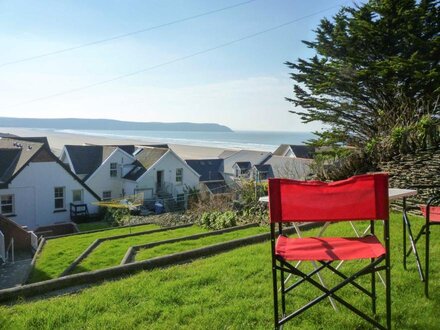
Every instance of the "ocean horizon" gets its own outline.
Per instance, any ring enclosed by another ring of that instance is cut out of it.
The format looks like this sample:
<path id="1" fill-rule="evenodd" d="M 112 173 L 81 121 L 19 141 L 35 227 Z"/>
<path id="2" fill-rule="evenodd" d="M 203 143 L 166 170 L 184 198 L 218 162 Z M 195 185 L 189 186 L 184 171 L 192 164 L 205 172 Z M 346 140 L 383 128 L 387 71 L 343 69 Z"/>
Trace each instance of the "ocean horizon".
<path id="1" fill-rule="evenodd" d="M 310 132 L 291 132 L 269 131 L 249 131 L 215 132 L 161 131 L 127 130 L 87 130 L 59 129 L 45 129 L 53 132 L 115 138 L 134 139 L 147 142 L 160 143 L 189 145 L 205 147 L 211 147 L 229 149 L 245 149 L 267 151 L 273 151 L 281 144 L 303 144 L 308 140 L 316 136 Z"/>

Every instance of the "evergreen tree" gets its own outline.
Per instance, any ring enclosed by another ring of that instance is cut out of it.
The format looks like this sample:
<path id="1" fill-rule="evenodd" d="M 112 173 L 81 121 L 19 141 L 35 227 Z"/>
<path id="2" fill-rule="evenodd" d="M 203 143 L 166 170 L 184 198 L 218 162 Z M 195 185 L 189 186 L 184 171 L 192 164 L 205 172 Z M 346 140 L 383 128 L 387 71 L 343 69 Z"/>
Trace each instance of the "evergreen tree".
<path id="1" fill-rule="evenodd" d="M 314 41 L 303 41 L 307 46 L 315 51 L 316 55 L 309 59 L 298 59 L 296 63 L 286 62 L 289 68 L 293 69 L 291 76 L 294 81 L 294 97 L 287 99 L 304 110 L 291 112 L 299 114 L 304 122 L 321 121 L 327 127 L 314 142 L 317 145 L 342 143 L 363 148 L 377 147 L 377 142 L 397 135 L 398 129 L 410 125 L 420 128 L 420 124 L 435 119 L 439 108 L 436 103 L 440 94 L 440 6 L 438 0 L 371 0 L 367 3 L 354 7 L 343 7 L 331 20 L 323 19 L 315 31 L 316 37 Z"/>

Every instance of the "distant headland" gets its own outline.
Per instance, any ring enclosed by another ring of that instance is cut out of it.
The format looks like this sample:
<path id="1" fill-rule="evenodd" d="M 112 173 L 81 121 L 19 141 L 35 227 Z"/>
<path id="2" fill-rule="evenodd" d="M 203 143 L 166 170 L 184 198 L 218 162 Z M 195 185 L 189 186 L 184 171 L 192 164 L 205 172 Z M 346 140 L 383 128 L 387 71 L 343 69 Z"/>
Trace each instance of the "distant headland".
<path id="1" fill-rule="evenodd" d="M 0 127 L 42 128 L 59 129 L 92 130 L 136 130 L 159 131 L 198 131 L 221 132 L 233 132 L 230 128 L 226 126 L 214 123 L 201 123 L 179 122 L 174 123 L 152 122 L 136 122 L 102 119 L 90 119 L 68 118 L 22 118 L 0 117 Z"/>

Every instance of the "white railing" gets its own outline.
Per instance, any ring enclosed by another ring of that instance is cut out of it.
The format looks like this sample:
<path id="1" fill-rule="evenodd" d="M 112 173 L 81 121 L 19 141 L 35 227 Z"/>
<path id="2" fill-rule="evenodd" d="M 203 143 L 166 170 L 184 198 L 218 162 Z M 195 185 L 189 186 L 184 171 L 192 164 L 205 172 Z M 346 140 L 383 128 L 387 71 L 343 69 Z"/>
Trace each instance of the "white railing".
<path id="1" fill-rule="evenodd" d="M 5 261 L 8 261 L 6 260 L 11 259 L 11 262 L 14 263 L 15 261 L 15 251 L 14 242 L 14 238 L 12 237 L 10 242 L 6 250 L 6 254 L 5 252 L 6 257 Z"/>
<path id="2" fill-rule="evenodd" d="M 31 245 L 32 249 L 36 251 L 38 247 L 38 238 L 36 234 L 34 232 L 30 231 L 29 233 L 31 238 Z"/>
<path id="3" fill-rule="evenodd" d="M 0 230 L 0 259 L 4 260 L 2 261 L 5 262 L 6 262 L 5 244 L 4 236 L 2 232 Z"/>

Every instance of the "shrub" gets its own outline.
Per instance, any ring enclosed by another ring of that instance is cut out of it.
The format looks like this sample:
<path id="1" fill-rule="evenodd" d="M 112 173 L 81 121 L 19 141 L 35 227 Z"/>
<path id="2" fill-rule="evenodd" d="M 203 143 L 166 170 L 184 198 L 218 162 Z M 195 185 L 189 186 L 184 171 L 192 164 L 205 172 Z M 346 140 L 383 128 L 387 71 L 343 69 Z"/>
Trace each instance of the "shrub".
<path id="1" fill-rule="evenodd" d="M 106 208 L 105 211 L 104 216 L 104 220 L 112 226 L 118 226 L 123 224 L 129 220 L 130 218 L 130 213 L 129 209 L 125 208 Z"/>
<path id="2" fill-rule="evenodd" d="M 199 219 L 198 224 L 202 227 L 207 229 L 218 230 L 235 226 L 237 225 L 237 214 L 233 211 L 229 211 L 221 212 L 215 211 L 213 212 L 204 212 Z"/>

